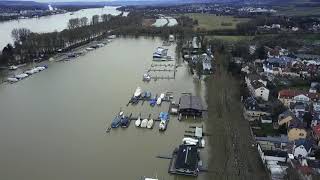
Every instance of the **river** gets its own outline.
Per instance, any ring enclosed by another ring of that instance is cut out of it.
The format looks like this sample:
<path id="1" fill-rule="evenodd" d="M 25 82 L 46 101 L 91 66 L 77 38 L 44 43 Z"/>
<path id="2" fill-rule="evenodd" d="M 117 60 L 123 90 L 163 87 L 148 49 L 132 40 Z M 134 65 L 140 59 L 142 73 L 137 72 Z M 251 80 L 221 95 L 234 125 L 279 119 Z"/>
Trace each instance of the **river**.
<path id="1" fill-rule="evenodd" d="M 153 117 L 157 117 L 160 111 L 168 111 L 168 104 L 152 108 L 147 103 L 134 106 L 126 106 L 136 87 L 141 86 L 144 90 L 149 90 L 154 94 L 172 90 L 176 103 L 182 92 L 189 92 L 202 97 L 205 104 L 205 84 L 195 80 L 189 72 L 185 63 L 177 60 L 178 66 L 175 80 L 161 80 L 142 83 L 142 74 L 152 65 L 151 57 L 153 50 L 162 44 L 161 39 L 142 38 L 118 38 L 108 45 L 68 62 L 49 62 L 48 69 L 14 84 L 0 84 L 0 145 L 0 157 L 1 161 L 0 172 L 2 180 L 68 180 L 72 179 L 83 180 L 100 180 L 104 179 L 121 180 L 136 180 L 143 176 L 156 176 L 162 180 L 183 180 L 196 179 L 191 177 L 168 175 L 168 168 L 169 160 L 157 159 L 156 155 L 171 155 L 173 149 L 180 144 L 185 132 L 192 125 L 200 125 L 206 122 L 193 119 L 178 121 L 176 116 L 171 117 L 167 131 L 160 133 L 157 122 L 152 130 L 136 128 L 133 121 L 127 129 L 112 129 L 110 133 L 105 133 L 106 128 L 120 108 L 127 113 L 141 114 L 145 116 L 151 113 Z M 201 155 L 205 163 L 208 158 L 208 148 L 204 148 Z M 169 47 L 169 54 L 175 56 L 175 44 Z M 197 179 L 205 179 L 206 175 L 201 173 Z"/>
<path id="2" fill-rule="evenodd" d="M 14 43 L 12 38 L 11 33 L 14 28 L 25 28 L 29 29 L 33 32 L 46 32 L 61 31 L 67 28 L 68 23 L 70 19 L 74 18 L 78 18 L 87 17 L 90 22 L 93 15 L 101 15 L 105 14 L 118 15 L 122 12 L 115 9 L 119 7 L 111 6 L 107 6 L 103 8 L 98 8 L 84 9 L 77 11 L 72 14 L 70 13 L 60 14 L 48 16 L 37 18 L 23 19 L 8 21 L 0 23 L 0 50 L 9 43 Z M 129 14 L 126 11 L 124 14 L 125 15 Z"/>

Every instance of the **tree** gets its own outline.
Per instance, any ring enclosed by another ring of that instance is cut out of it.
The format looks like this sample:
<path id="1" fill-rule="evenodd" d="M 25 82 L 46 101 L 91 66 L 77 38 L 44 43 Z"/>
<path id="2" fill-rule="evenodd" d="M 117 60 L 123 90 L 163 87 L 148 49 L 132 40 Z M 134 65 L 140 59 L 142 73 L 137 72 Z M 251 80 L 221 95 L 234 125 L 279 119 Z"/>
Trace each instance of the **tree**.
<path id="1" fill-rule="evenodd" d="M 18 42 L 22 42 L 26 41 L 27 37 L 31 34 L 31 31 L 29 29 L 25 28 L 14 28 L 11 33 L 12 38 L 13 36 L 14 41 Z"/>
<path id="2" fill-rule="evenodd" d="M 7 46 L 3 48 L 2 53 L 2 61 L 5 63 L 11 63 L 9 62 L 13 60 L 13 53 L 14 55 L 13 50 L 13 46 L 11 44 L 7 44 Z"/>
<path id="3" fill-rule="evenodd" d="M 267 57 L 267 53 L 264 47 L 265 46 L 258 46 L 255 52 L 255 56 L 260 59 L 266 59 Z"/>
<path id="4" fill-rule="evenodd" d="M 84 17 L 80 19 L 80 25 L 81 27 L 89 25 L 88 24 L 88 18 L 86 17 Z"/>
<path id="5" fill-rule="evenodd" d="M 68 28 L 70 29 L 74 29 L 80 27 L 80 22 L 79 18 L 72 18 L 74 19 L 70 19 L 68 23 Z"/>
<path id="6" fill-rule="evenodd" d="M 303 121 L 306 123 L 308 128 L 310 128 L 313 117 L 311 113 L 310 112 L 306 112 L 303 117 Z"/>
<path id="7" fill-rule="evenodd" d="M 91 24 L 94 25 L 99 23 L 99 15 L 95 15 L 91 17 L 93 18 L 92 19 Z"/>
<path id="8" fill-rule="evenodd" d="M 107 22 L 111 19 L 111 15 L 105 14 L 104 13 L 101 17 L 103 22 Z"/>

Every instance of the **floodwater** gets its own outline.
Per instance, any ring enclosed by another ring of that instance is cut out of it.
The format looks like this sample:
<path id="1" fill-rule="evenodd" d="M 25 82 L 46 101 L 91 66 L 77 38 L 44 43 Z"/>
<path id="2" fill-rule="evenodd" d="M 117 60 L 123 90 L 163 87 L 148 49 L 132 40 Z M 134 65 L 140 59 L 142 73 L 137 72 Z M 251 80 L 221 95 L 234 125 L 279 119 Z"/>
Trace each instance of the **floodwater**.
<path id="1" fill-rule="evenodd" d="M 2 180 L 69 180 L 73 179 L 80 180 L 136 180 L 143 176 L 156 176 L 162 180 L 177 180 L 196 179 L 190 177 L 170 175 L 168 171 L 169 160 L 156 158 L 157 155 L 171 155 L 172 151 L 179 145 L 190 125 L 202 125 L 205 121 L 191 119 L 180 121 L 172 115 L 166 132 L 160 134 L 157 121 L 152 130 L 136 128 L 133 121 L 128 128 L 112 129 L 110 133 L 104 132 L 111 121 L 120 108 L 127 114 L 133 113 L 136 117 L 140 112 L 143 117 L 150 115 L 154 118 L 158 116 L 159 112 L 168 110 L 168 104 L 164 103 L 159 107 L 151 108 L 147 103 L 134 106 L 126 106 L 136 87 L 140 86 L 145 90 L 149 90 L 154 94 L 172 90 L 176 103 L 182 92 L 189 92 L 202 97 L 205 104 L 205 84 L 194 79 L 188 70 L 186 64 L 178 60 L 177 74 L 174 80 L 160 80 L 143 83 L 142 76 L 152 63 L 151 58 L 153 51 L 162 44 L 162 40 L 141 37 L 136 39 L 132 38 L 120 38 L 105 46 L 68 62 L 50 62 L 48 69 L 14 84 L 0 84 L 0 161 L 0 172 Z M 204 164 L 208 158 L 208 147 L 200 151 Z M 175 44 L 169 47 L 169 54 L 175 57 Z M 197 179 L 205 179 L 207 175 L 201 173 Z"/>
<path id="2" fill-rule="evenodd" d="M 12 38 L 11 33 L 14 28 L 25 28 L 29 29 L 33 32 L 46 32 L 61 31 L 67 28 L 68 23 L 70 19 L 74 18 L 78 18 L 87 17 L 90 22 L 93 15 L 101 15 L 105 14 L 118 15 L 122 12 L 115 9 L 119 7 L 111 6 L 107 6 L 103 8 L 99 8 L 85 9 L 77 11 L 72 14 L 70 13 L 60 14 L 49 16 L 41 17 L 39 18 L 23 19 L 8 21 L 0 23 L 0 50 L 9 43 L 14 43 Z M 125 15 L 129 14 L 126 11 L 124 14 Z"/>

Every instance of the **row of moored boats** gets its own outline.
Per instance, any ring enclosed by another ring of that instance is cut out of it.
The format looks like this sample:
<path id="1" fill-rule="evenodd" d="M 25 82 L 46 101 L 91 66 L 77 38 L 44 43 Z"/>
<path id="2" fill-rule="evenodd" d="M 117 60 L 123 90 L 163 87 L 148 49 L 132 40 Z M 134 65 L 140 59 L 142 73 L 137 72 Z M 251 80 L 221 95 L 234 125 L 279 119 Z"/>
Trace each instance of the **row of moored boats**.
<path id="1" fill-rule="evenodd" d="M 165 98 L 165 93 L 161 93 L 159 97 L 157 97 L 157 95 L 153 97 L 152 96 L 151 92 L 147 91 L 142 91 L 141 87 L 137 87 L 137 88 L 134 93 L 132 99 L 133 103 L 137 103 L 139 100 L 140 99 L 149 100 L 149 102 L 150 106 L 161 105 L 161 104 Z"/>
<path id="2" fill-rule="evenodd" d="M 45 64 L 44 66 L 38 66 L 29 70 L 25 71 L 24 73 L 18 74 L 12 77 L 7 78 L 7 81 L 12 83 L 17 82 L 30 76 L 44 70 L 48 68 Z"/>

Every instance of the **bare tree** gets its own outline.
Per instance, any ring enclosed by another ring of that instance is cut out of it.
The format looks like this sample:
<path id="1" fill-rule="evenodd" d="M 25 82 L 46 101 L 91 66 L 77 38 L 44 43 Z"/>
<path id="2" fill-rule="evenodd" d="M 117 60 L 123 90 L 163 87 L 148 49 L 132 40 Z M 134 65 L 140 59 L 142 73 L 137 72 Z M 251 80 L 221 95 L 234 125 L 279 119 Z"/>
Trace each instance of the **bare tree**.
<path id="1" fill-rule="evenodd" d="M 93 18 L 92 19 L 91 24 L 94 25 L 99 23 L 99 17 L 100 19 L 99 15 L 95 15 L 91 17 Z"/>
<path id="2" fill-rule="evenodd" d="M 107 22 L 111 19 L 111 15 L 109 14 L 105 14 L 101 15 L 101 17 L 103 22 Z"/>
<path id="3" fill-rule="evenodd" d="M 20 28 L 18 29 L 16 28 L 12 30 L 11 35 L 13 37 L 14 41 L 19 42 L 24 42 L 31 33 L 31 31 L 29 29 L 25 28 Z"/>
<path id="4" fill-rule="evenodd" d="M 80 27 L 80 22 L 79 18 L 73 18 L 75 19 L 70 19 L 68 23 L 68 28 L 70 29 L 74 29 L 78 27 Z"/>
<path id="5" fill-rule="evenodd" d="M 86 17 L 84 17 L 80 19 L 80 25 L 81 27 L 89 25 L 88 24 L 88 18 Z"/>

